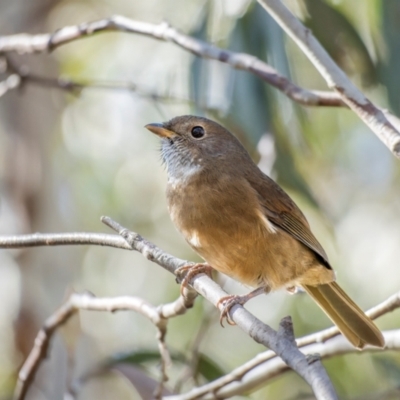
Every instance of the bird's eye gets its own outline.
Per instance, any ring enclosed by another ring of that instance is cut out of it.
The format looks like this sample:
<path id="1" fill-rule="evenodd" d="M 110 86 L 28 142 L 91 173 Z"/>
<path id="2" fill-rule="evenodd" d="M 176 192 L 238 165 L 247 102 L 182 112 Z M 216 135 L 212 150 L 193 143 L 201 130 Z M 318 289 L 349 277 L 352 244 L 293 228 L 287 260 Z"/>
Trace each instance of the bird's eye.
<path id="1" fill-rule="evenodd" d="M 191 133 L 192 137 L 198 139 L 204 136 L 205 132 L 203 128 L 204 127 L 198 126 L 194 126 L 196 127 L 192 128 Z"/>

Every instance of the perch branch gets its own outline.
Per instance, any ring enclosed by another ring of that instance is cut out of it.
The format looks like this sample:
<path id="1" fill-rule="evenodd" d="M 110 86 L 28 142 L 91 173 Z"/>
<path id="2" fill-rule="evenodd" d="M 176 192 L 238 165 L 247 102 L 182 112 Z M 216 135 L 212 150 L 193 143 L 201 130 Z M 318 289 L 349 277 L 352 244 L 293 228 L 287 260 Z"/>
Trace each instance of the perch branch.
<path id="1" fill-rule="evenodd" d="M 240 305 L 235 305 L 231 311 L 231 317 L 239 327 L 257 342 L 273 350 L 287 365 L 298 373 L 311 387 L 317 398 L 326 400 L 337 399 L 336 393 L 324 368 L 319 360 L 309 361 L 297 347 L 293 337 L 291 322 L 286 319 L 282 320 L 280 328 L 278 332 L 260 321 Z M 105 235 L 105 242 L 101 243 L 98 236 L 93 240 L 90 234 L 71 234 L 77 244 L 87 244 L 92 243 L 102 245 L 107 245 L 111 243 L 112 247 L 130 248 L 139 252 L 146 258 L 154 262 L 173 273 L 178 268 L 189 263 L 166 253 L 139 235 L 126 229 L 108 217 L 103 217 L 102 221 L 121 235 L 121 239 L 126 242 L 125 246 L 118 242 L 113 235 Z M 52 235 L 24 235 L 22 241 L 18 241 L 18 236 L 9 237 L 0 237 L 0 247 L 23 247 L 23 244 L 37 245 L 74 244 L 70 237 L 64 234 L 58 235 L 53 240 Z M 227 294 L 214 281 L 204 274 L 199 274 L 193 278 L 192 286 L 199 293 L 213 304 L 217 305 L 219 300 Z M 46 236 L 46 241 L 42 239 Z"/>

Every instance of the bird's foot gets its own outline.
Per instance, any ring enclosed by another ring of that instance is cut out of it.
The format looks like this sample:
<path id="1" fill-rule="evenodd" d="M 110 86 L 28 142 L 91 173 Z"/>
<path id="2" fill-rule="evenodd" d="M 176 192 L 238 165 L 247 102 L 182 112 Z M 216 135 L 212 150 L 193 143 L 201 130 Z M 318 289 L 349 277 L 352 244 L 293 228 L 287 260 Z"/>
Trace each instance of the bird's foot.
<path id="1" fill-rule="evenodd" d="M 193 277 L 201 273 L 205 273 L 207 275 L 212 279 L 212 268 L 209 264 L 203 263 L 199 263 L 195 264 L 185 265 L 180 267 L 175 270 L 175 274 L 177 278 L 181 283 L 181 293 L 183 296 L 183 291 L 189 284 Z"/>
<path id="2" fill-rule="evenodd" d="M 269 292 L 269 288 L 264 287 L 260 287 L 245 295 L 230 295 L 222 297 L 217 304 L 218 309 L 220 305 L 222 305 L 220 317 L 220 324 L 224 328 L 223 321 L 225 318 L 229 325 L 237 325 L 232 319 L 229 313 L 232 307 L 238 304 L 243 306 L 244 304 L 252 298 L 257 296 L 263 293 Z"/>

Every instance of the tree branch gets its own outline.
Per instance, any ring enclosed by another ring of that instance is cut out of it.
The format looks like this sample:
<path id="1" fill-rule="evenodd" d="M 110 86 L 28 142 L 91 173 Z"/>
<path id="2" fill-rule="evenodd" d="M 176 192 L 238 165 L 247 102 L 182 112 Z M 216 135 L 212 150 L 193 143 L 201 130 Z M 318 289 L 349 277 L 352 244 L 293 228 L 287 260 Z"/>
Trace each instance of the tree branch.
<path id="1" fill-rule="evenodd" d="M 140 34 L 160 40 L 171 42 L 199 57 L 216 60 L 227 64 L 236 69 L 249 71 L 282 92 L 294 101 L 307 106 L 345 106 L 340 97 L 335 92 L 314 91 L 306 90 L 296 85 L 266 63 L 251 55 L 243 53 L 237 53 L 216 47 L 193 37 L 183 34 L 166 23 L 154 24 L 132 20 L 122 16 L 113 16 L 106 19 L 61 28 L 53 33 L 35 35 L 21 34 L 0 37 L 0 53 L 16 52 L 20 54 L 49 52 L 60 46 L 79 39 L 103 32 L 117 31 Z"/>
<path id="2" fill-rule="evenodd" d="M 97 298 L 93 295 L 89 293 L 79 294 L 75 293 L 70 296 L 68 300 L 46 320 L 43 327 L 39 332 L 35 340 L 34 346 L 19 372 L 18 379 L 14 394 L 14 400 L 23 400 L 30 385 L 33 381 L 36 373 L 41 363 L 47 356 L 50 341 L 55 331 L 69 319 L 74 314 L 79 310 L 103 311 L 116 312 L 114 311 L 127 310 L 136 311 L 150 320 L 157 327 L 157 338 L 159 350 L 161 358 L 161 370 L 162 374 L 159 386 L 155 394 L 156 400 L 161 398 L 164 384 L 168 379 L 166 372 L 166 367 L 171 364 L 169 353 L 165 343 L 165 338 L 168 319 L 175 316 L 183 314 L 187 308 L 192 307 L 195 296 L 188 296 L 191 301 L 182 301 L 182 296 L 175 302 L 156 307 L 141 298 L 130 296 L 124 296 L 113 298 Z"/>
<path id="3" fill-rule="evenodd" d="M 189 263 L 187 261 L 179 259 L 167 254 L 137 234 L 127 230 L 109 218 L 105 216 L 102 221 L 117 231 L 119 235 L 88 233 L 54 234 L 39 234 L 12 236 L 0 236 L 0 248 L 17 248 L 33 246 L 53 245 L 72 245 L 93 244 L 128 249 L 135 249 L 148 259 L 157 263 L 173 273 L 178 268 Z M 258 355 L 253 359 L 224 377 L 200 388 L 194 389 L 187 394 L 188 397 L 213 392 L 220 389 L 233 382 L 246 376 L 243 384 L 247 390 L 254 387 L 257 382 L 247 377 L 250 371 L 276 357 L 274 351 L 267 351 Z M 196 295 L 194 291 L 186 290 L 185 295 L 180 297 L 174 302 L 163 306 L 158 310 L 165 319 L 183 313 L 192 306 Z M 339 334 L 337 327 L 333 327 L 299 339 L 297 343 L 299 347 L 322 343 L 330 340 Z M 400 291 L 370 310 L 366 313 L 373 319 L 400 307 Z M 201 291 L 207 291 L 207 279 L 217 290 L 217 294 L 210 290 L 207 298 L 215 305 L 219 298 L 227 294 L 206 276 L 197 277 L 195 287 Z M 57 321 L 59 325 L 65 321 L 60 316 L 69 317 L 68 310 L 63 306 L 62 310 L 57 313 L 58 317 Z M 270 370 L 270 364 L 264 368 L 264 380 L 269 376 L 275 376 Z M 52 331 L 44 328 L 38 336 L 39 340 L 48 330 L 52 335 Z M 258 335 L 250 334 L 254 339 L 266 345 L 263 340 L 258 339 Z M 47 343 L 41 347 L 44 358 L 47 347 Z M 253 330 L 260 322 L 255 319 L 255 324 L 249 323 Z M 51 326 L 54 319 L 50 318 L 44 326 Z M 273 332 L 278 334 L 267 326 L 267 333 Z M 27 361 L 27 365 L 32 365 L 30 356 Z M 245 322 L 243 329 L 248 331 L 248 326 Z M 27 369 L 20 370 L 23 377 Z M 205 282 L 198 287 L 200 280 Z M 37 345 L 35 349 L 37 355 Z M 246 321 L 246 315 L 243 320 Z M 32 371 L 33 375 L 36 369 Z"/>
<path id="4" fill-rule="evenodd" d="M 258 355 L 252 360 L 235 369 L 228 374 L 214 381 L 181 395 L 169 396 L 167 400 L 189 400 L 200 399 L 205 400 L 218 398 L 219 399 L 224 399 L 253 390 L 261 385 L 265 385 L 268 381 L 290 370 L 280 359 L 274 355 L 267 361 L 265 361 L 255 367 L 250 365 L 253 360 L 257 359 Z M 337 336 L 324 343 L 314 343 L 301 350 L 306 354 L 310 356 L 311 361 L 316 353 L 322 359 L 328 359 L 328 358 L 341 355 L 359 353 L 359 350 L 355 348 L 342 336 Z M 386 344 L 385 349 L 386 350 L 400 350 L 400 329 L 396 330 L 388 331 L 383 332 Z M 381 352 L 385 350 L 374 347 L 367 347 L 362 351 L 371 352 Z M 260 356 L 266 353 L 261 353 Z"/>
<path id="5" fill-rule="evenodd" d="M 217 394 L 222 398 L 226 398 L 255 388 L 287 370 L 273 351 L 269 350 L 258 354 L 253 358 L 224 376 L 200 387 L 194 389 L 176 398 L 176 400 L 188 400 L 202 398 L 206 399 L 208 394 Z M 345 354 L 341 351 L 350 352 L 351 346 L 344 347 L 342 344 L 337 345 L 332 339 L 341 334 L 335 326 L 316 333 L 311 334 L 297 340 L 297 345 L 306 354 L 319 353 L 322 358 L 335 356 L 335 348 L 338 352 L 336 355 Z M 400 292 L 398 292 L 381 303 L 365 313 L 373 319 L 375 319 L 400 307 Z M 386 341 L 387 336 L 391 342 L 386 344 L 385 349 L 400 349 L 400 330 L 383 333 Z M 310 345 L 323 346 L 325 342 L 330 350 L 326 351 L 317 350 Z M 379 349 L 371 347 L 367 347 L 366 351 L 374 351 Z M 358 352 L 357 348 L 352 351 Z M 346 339 L 342 341 L 346 344 Z M 397 336 L 397 343 L 395 339 Z"/>
<path id="6" fill-rule="evenodd" d="M 170 94 L 166 94 L 154 93 L 131 82 L 105 81 L 79 81 L 63 78 L 51 78 L 31 73 L 26 66 L 18 66 L 7 57 L 3 56 L 0 60 L 0 74 L 11 73 L 7 77 L 0 82 L 0 97 L 4 95 L 10 90 L 21 87 L 25 84 L 33 84 L 38 86 L 54 88 L 73 93 L 78 93 L 84 89 L 123 91 L 135 93 L 142 97 L 155 101 L 182 104 L 180 103 L 190 104 L 195 102 L 191 99 L 174 96 Z"/>
<path id="7" fill-rule="evenodd" d="M 301 49 L 314 65 L 326 81 L 329 87 L 335 90 L 344 102 L 378 137 L 390 150 L 396 157 L 400 158 L 400 137 L 399 126 L 394 127 L 389 121 L 382 110 L 374 105 L 351 81 L 332 59 L 326 51 L 317 40 L 309 29 L 304 26 L 286 7 L 280 0 L 257 0 L 260 3 Z"/>
<path id="8" fill-rule="evenodd" d="M 238 326 L 257 342 L 271 349 L 291 368 L 307 381 L 318 399 L 328 400 L 337 398 L 335 391 L 324 368 L 319 360 L 309 361 L 298 349 L 294 340 L 291 324 L 288 320 L 283 320 L 278 332 L 260 321 L 240 305 L 235 305 L 231 311 L 231 318 Z M 156 246 L 139 235 L 126 229 L 108 217 L 103 217 L 102 221 L 119 233 L 125 242 L 134 250 L 138 251 L 146 258 L 154 262 L 173 273 L 178 268 L 190 263 L 174 257 L 164 252 Z M 0 247 L 22 247 L 22 243 L 33 245 L 53 245 L 57 243 L 62 244 L 73 244 L 74 240 L 78 244 L 87 244 L 92 243 L 107 246 L 110 242 L 113 247 L 127 248 L 116 241 L 112 235 L 104 235 L 105 240 L 102 244 L 96 234 L 94 240 L 90 234 L 73 234 L 68 238 L 64 235 L 56 235 L 55 239 L 48 235 L 34 234 L 36 235 L 23 235 L 23 240 L 18 242 L 18 235 L 10 238 L 0 236 Z M 206 274 L 199 274 L 193 278 L 192 286 L 200 294 L 216 306 L 219 300 L 227 294 L 212 280 Z M 51 319 L 50 323 L 44 324 L 50 326 L 44 332 L 47 342 L 41 348 L 47 349 L 49 337 L 47 338 L 48 333 L 52 334 L 60 319 L 63 323 L 70 314 L 63 312 L 61 316 L 68 315 L 64 318 L 57 317 L 55 321 Z M 23 369 L 22 380 L 26 381 L 26 369 Z M 71 305 L 67 312 L 72 313 Z M 31 360 L 27 365 L 32 365 Z M 41 350 L 44 355 L 46 351 Z"/>

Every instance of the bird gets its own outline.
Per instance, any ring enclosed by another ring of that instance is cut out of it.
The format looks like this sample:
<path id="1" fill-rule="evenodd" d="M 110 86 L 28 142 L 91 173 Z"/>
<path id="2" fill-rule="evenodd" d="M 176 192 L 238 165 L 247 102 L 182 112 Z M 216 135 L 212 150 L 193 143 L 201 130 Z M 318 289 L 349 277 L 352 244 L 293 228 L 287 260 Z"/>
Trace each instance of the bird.
<path id="1" fill-rule="evenodd" d="M 305 216 L 288 194 L 273 180 L 259 169 L 238 139 L 220 124 L 203 117 L 185 115 L 176 117 L 164 123 L 150 123 L 144 127 L 161 138 L 161 155 L 167 171 L 168 178 L 166 193 L 169 214 L 174 224 L 188 243 L 206 262 L 193 266 L 190 276 L 202 272 L 210 273 L 211 268 L 229 276 L 245 285 L 256 289 L 245 295 L 231 295 L 222 299 L 224 304 L 221 315 L 229 321 L 229 310 L 235 304 L 244 304 L 254 296 L 283 288 L 293 292 L 297 288 L 303 288 L 322 309 L 354 347 L 361 349 L 367 344 L 384 348 L 385 342 L 382 334 L 373 322 L 342 289 L 336 281 L 336 276 L 325 251 L 312 232 Z"/>

